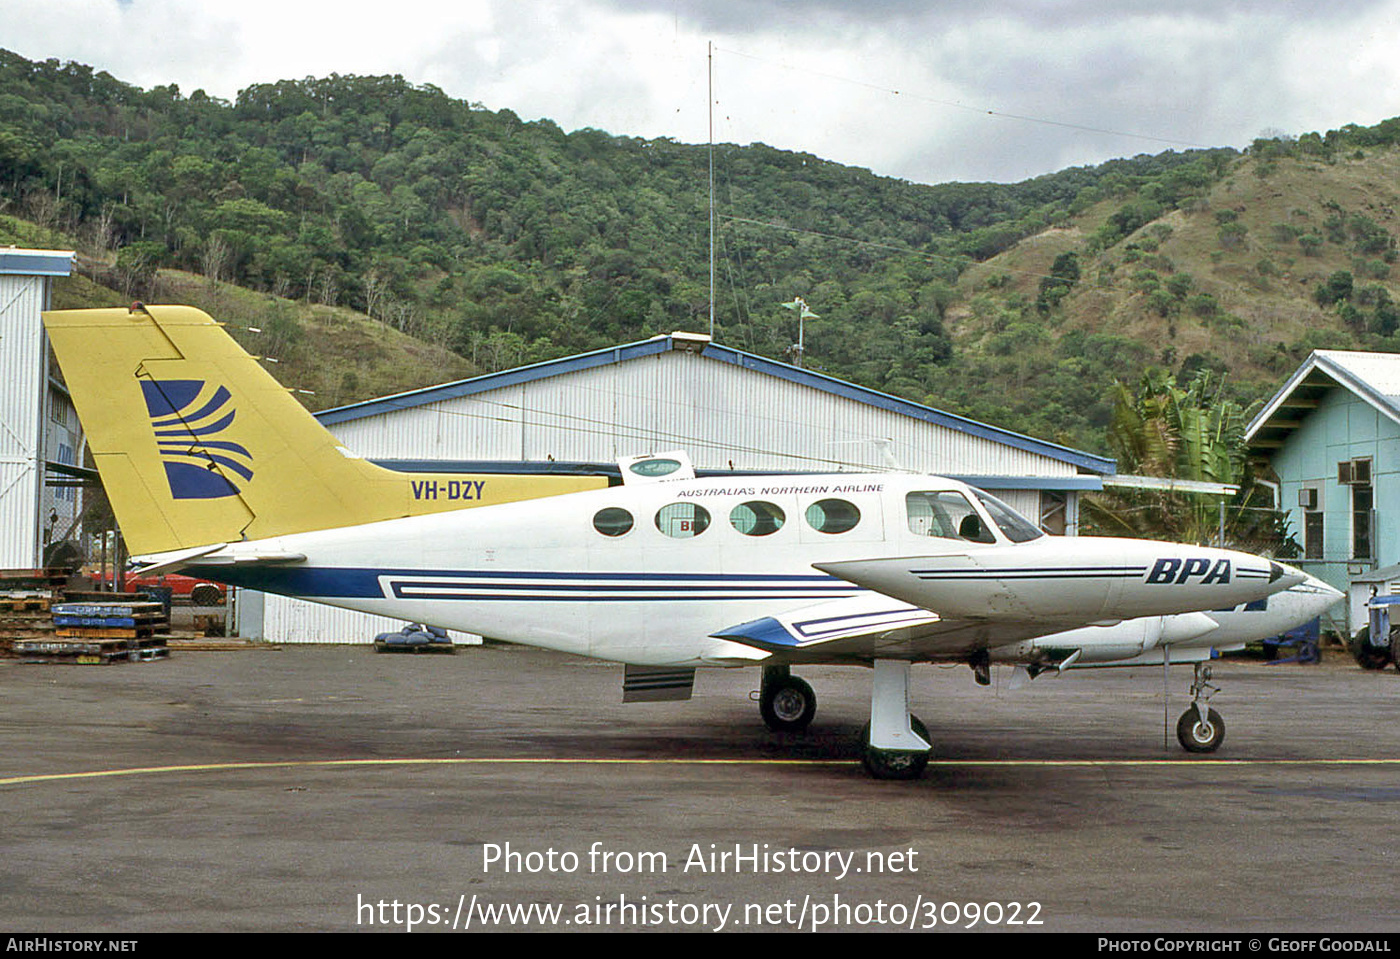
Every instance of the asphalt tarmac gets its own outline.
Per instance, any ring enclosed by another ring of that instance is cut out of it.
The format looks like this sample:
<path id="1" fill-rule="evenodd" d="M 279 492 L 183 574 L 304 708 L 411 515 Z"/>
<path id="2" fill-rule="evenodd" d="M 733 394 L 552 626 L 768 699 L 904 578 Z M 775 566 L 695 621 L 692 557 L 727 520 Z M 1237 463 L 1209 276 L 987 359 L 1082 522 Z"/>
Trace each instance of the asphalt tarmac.
<path id="1" fill-rule="evenodd" d="M 868 710 L 870 672 L 856 668 L 800 669 L 819 694 L 818 718 L 806 736 L 769 734 L 749 697 L 757 670 L 701 671 L 690 703 L 621 704 L 621 667 L 515 647 L 464 648 L 455 655 L 377 655 L 366 647 L 289 647 L 238 652 L 175 653 L 167 660 L 99 666 L 0 665 L 0 929 L 29 932 L 464 930 L 942 930 L 1125 932 L 1357 933 L 1400 930 L 1395 908 L 1400 847 L 1400 674 L 1363 671 L 1339 657 L 1314 667 L 1226 661 L 1214 671 L 1227 740 L 1212 758 L 1189 759 L 1163 731 L 1186 708 L 1190 669 L 1174 670 L 1164 718 L 1162 670 L 1076 671 L 1013 690 L 1000 668 L 990 689 L 975 686 L 968 668 L 916 668 L 910 701 L 934 737 L 934 761 L 919 782 L 873 782 L 860 768 L 855 742 Z"/>

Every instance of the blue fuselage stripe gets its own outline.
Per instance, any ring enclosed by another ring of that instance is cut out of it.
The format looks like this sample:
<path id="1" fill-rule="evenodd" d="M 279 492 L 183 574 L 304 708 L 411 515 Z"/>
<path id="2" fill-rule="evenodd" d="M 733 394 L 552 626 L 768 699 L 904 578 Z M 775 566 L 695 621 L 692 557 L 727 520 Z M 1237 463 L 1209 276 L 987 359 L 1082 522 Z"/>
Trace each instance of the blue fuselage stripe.
<path id="1" fill-rule="evenodd" d="M 271 593 L 325 599 L 483 600 L 590 602 L 762 599 L 766 600 L 829 599 L 859 594 L 864 590 L 834 577 L 818 575 L 643 573 L 576 573 L 509 571 L 338 568 L 306 568 L 190 566 L 186 574 Z"/>

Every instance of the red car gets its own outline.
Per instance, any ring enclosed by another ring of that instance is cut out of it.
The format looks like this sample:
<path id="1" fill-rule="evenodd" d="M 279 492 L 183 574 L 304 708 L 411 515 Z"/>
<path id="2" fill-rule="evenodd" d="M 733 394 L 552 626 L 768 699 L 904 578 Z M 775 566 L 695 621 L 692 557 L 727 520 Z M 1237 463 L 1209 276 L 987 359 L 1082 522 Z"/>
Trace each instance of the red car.
<path id="1" fill-rule="evenodd" d="M 197 606 L 210 606 L 224 604 L 226 597 L 227 587 L 222 584 L 174 573 L 145 576 L 128 574 L 125 578 L 125 590 L 135 592 L 151 587 L 167 587 L 171 589 L 173 597 L 188 597 L 190 604 Z"/>

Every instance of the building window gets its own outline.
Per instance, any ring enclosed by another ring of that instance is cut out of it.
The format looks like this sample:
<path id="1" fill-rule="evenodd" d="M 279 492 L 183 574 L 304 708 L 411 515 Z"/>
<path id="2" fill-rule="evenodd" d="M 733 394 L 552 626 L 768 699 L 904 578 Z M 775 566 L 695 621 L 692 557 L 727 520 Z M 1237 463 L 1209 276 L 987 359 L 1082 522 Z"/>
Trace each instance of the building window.
<path id="1" fill-rule="evenodd" d="M 1322 560 L 1324 556 L 1324 534 L 1323 513 L 1319 511 L 1304 511 L 1304 558 L 1312 560 Z"/>
<path id="2" fill-rule="evenodd" d="M 1324 556 L 1324 514 L 1322 510 L 1321 489 L 1315 486 L 1300 488 L 1298 500 L 1303 516 L 1303 536 L 1304 558 L 1311 560 L 1322 560 Z"/>
<path id="3" fill-rule="evenodd" d="M 1374 516 L 1373 507 L 1374 500 L 1373 489 L 1370 485 L 1352 485 L 1352 558 L 1359 560 L 1370 560 L 1375 558 L 1373 544 L 1374 540 L 1373 531 Z"/>
<path id="4" fill-rule="evenodd" d="M 1371 560 L 1375 559 L 1374 542 L 1374 493 L 1372 483 L 1372 460 L 1368 458 L 1357 458 L 1338 463 L 1338 483 L 1351 488 L 1352 543 L 1351 556 L 1352 560 Z"/>

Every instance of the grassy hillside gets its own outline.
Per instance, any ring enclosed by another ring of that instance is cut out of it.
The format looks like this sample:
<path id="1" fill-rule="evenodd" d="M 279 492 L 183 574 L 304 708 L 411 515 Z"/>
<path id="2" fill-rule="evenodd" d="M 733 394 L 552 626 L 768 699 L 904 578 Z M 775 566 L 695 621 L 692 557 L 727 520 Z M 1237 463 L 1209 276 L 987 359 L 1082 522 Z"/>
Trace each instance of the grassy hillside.
<path id="1" fill-rule="evenodd" d="M 1036 422 L 1053 431 L 1052 417 L 1062 417 L 1067 439 L 1091 447 L 1110 410 L 1107 384 L 1116 378 L 1134 384 L 1149 366 L 1158 365 L 1187 378 L 1202 369 L 1225 375 L 1233 396 L 1246 403 L 1267 397 L 1313 348 L 1400 350 L 1395 302 L 1400 301 L 1400 281 L 1394 268 L 1400 199 L 1400 148 L 1381 145 L 1336 158 L 1245 156 L 1232 161 L 1224 176 L 1201 196 L 1106 242 L 1106 228 L 1124 200 L 1105 200 L 1061 225 L 1048 229 L 965 271 L 959 281 L 960 298 L 946 314 L 958 354 L 978 382 L 997 384 L 982 401 L 954 383 L 946 386 L 951 405 L 965 404 L 992 419 Z M 1047 304 L 1043 293 L 1065 256 L 1073 255 L 1078 276 L 1057 301 Z M 1087 418 L 1075 429 L 1075 412 Z"/>
<path id="2" fill-rule="evenodd" d="M 177 303 L 200 307 L 225 324 L 242 346 L 254 355 L 271 357 L 278 362 L 268 368 L 313 411 L 475 375 L 483 370 L 460 355 L 405 334 L 346 307 L 332 307 L 290 300 L 174 270 L 159 270 L 138 293 L 150 303 Z M 53 308 L 73 309 L 129 305 L 133 297 L 97 281 L 93 276 L 112 282 L 114 263 L 80 255 L 80 271 L 54 282 Z M 74 238 L 12 217 L 0 215 L 0 246 L 14 245 L 25 248 L 74 249 Z"/>

